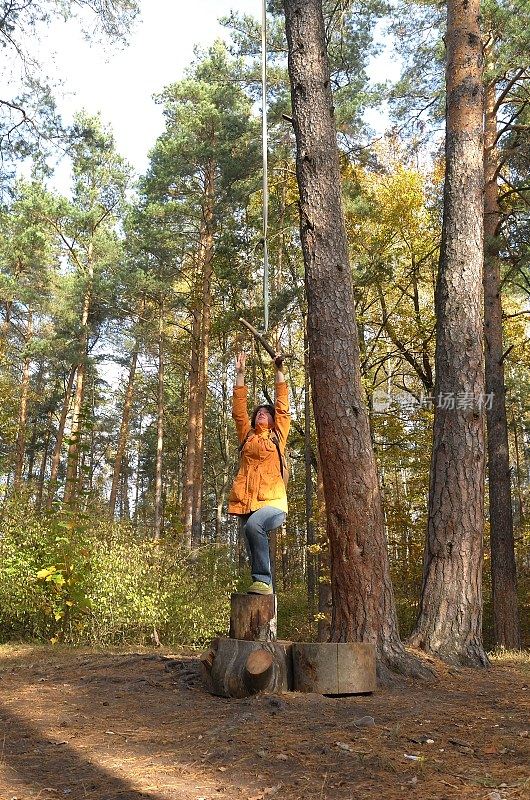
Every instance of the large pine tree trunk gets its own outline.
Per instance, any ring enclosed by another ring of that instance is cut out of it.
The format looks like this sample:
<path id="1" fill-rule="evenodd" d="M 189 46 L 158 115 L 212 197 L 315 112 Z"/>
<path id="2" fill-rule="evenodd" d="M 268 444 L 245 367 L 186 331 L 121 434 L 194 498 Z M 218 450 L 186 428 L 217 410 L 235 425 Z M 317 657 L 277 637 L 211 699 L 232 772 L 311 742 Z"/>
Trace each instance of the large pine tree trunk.
<path id="1" fill-rule="evenodd" d="M 57 479 L 66 424 L 74 382 L 76 371 L 76 364 L 70 368 L 67 384 L 65 388 L 65 394 L 59 423 L 58 430 L 51 462 L 46 509 L 51 510 L 52 505 L 55 495 Z"/>
<path id="2" fill-rule="evenodd" d="M 127 443 L 134 388 L 134 383 L 139 351 L 139 344 L 137 340 L 132 353 L 127 387 L 125 395 L 119 436 L 113 470 L 113 475 L 109 503 L 110 516 L 114 515 L 116 503 L 120 482 L 122 463 Z"/>
<path id="3" fill-rule="evenodd" d="M 30 369 L 31 361 L 28 355 L 23 360 L 19 408 L 18 427 L 16 443 L 15 460 L 13 483 L 13 489 L 15 492 L 20 489 L 24 464 L 28 410 L 28 405 L 30 381 Z M 33 333 L 33 316 L 31 310 L 28 313 L 28 318 L 25 344 L 28 345 L 31 340 Z"/>
<path id="4" fill-rule="evenodd" d="M 482 288 L 483 252 L 483 126 L 482 47 L 479 25 L 479 0 L 448 0 L 446 91 L 447 95 L 446 144 L 446 172 L 442 240 L 436 296 L 437 326 L 434 429 L 429 498 L 428 524 L 420 614 L 411 639 L 412 643 L 451 662 L 479 666 L 488 664 L 482 641 L 482 577 L 484 509 L 484 383 Z"/>
<path id="5" fill-rule="evenodd" d="M 500 225 L 499 192 L 497 180 L 498 156 L 497 150 L 496 97 L 495 83 L 491 82 L 486 85 L 485 98 L 484 171 L 485 188 L 484 203 L 484 315 L 486 392 L 488 397 L 487 410 L 487 429 L 491 565 L 494 631 L 495 644 L 509 649 L 519 649 L 521 644 L 517 597 L 516 563 L 515 559 L 506 401 L 503 355 L 503 342 L 499 229 Z"/>
<path id="6" fill-rule="evenodd" d="M 154 530 L 153 537 L 156 541 L 160 538 L 163 526 L 163 449 L 164 427 L 164 393 L 165 371 L 164 348 L 163 338 L 164 334 L 164 311 L 163 304 L 160 302 L 160 312 L 158 338 L 158 385 L 157 408 L 157 440 L 155 474 L 155 499 Z"/>
<path id="7" fill-rule="evenodd" d="M 399 636 L 386 547 L 381 499 L 367 416 L 361 394 L 358 339 L 353 300 L 351 275 L 341 197 L 341 184 L 325 33 L 321 0 L 284 0 L 294 126 L 297 148 L 296 166 L 300 197 L 300 225 L 308 304 L 309 363 L 315 418 L 323 478 L 331 559 L 333 606 L 331 641 L 370 641 L 376 645 L 380 668 L 386 662 L 404 666 L 405 654 Z"/>

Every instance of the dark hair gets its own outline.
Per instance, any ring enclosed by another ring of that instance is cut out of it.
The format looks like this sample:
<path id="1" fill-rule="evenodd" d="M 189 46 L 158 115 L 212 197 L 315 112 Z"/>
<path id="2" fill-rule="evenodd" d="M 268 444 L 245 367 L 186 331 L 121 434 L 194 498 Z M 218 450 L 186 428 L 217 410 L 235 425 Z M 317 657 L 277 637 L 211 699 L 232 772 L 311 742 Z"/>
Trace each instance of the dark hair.
<path id="1" fill-rule="evenodd" d="M 272 417 L 274 422 L 275 416 L 275 409 L 273 405 L 267 404 L 262 404 L 257 406 L 254 410 L 252 414 L 251 423 L 251 427 L 254 428 L 255 426 L 256 417 L 260 409 L 265 409 Z"/>

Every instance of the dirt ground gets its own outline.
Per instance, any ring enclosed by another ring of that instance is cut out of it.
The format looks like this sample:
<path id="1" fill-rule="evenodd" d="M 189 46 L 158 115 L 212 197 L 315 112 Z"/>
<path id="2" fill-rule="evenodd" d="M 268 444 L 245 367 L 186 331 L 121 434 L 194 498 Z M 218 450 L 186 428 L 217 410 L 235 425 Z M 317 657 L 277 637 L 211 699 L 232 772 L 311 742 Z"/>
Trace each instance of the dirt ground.
<path id="1" fill-rule="evenodd" d="M 293 800 L 353 800 L 357 798 L 442 800 L 514 800 L 530 796 L 530 764 L 529 711 L 530 657 L 497 660 L 489 671 L 439 669 L 439 679 L 434 685 L 406 680 L 398 689 L 379 691 L 371 696 L 329 698 L 311 694 L 259 695 L 245 700 L 221 699 L 204 692 L 197 657 L 161 651 L 105 652 L 5 645 L 0 648 L 0 799 L 139 800 L 267 800 L 272 797 Z"/>

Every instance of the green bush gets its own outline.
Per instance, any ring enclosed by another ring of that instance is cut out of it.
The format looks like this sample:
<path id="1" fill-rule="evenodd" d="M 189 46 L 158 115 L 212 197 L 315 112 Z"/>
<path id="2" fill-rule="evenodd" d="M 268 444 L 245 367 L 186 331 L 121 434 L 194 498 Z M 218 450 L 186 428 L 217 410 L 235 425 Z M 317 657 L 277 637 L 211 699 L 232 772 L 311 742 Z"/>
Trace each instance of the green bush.
<path id="1" fill-rule="evenodd" d="M 69 515 L 62 512 L 45 516 L 33 515 L 20 505 L 13 502 L 4 514 L 0 544 L 0 638 L 4 641 L 15 639 L 45 639 L 73 644 L 96 644 L 101 645 L 152 642 L 155 630 L 164 644 L 203 646 L 215 635 L 226 632 L 229 610 L 230 593 L 235 589 L 237 579 L 222 548 L 204 547 L 192 557 L 165 540 L 157 544 L 137 534 L 130 526 L 111 522 L 100 513 L 97 526 L 85 515 Z"/>

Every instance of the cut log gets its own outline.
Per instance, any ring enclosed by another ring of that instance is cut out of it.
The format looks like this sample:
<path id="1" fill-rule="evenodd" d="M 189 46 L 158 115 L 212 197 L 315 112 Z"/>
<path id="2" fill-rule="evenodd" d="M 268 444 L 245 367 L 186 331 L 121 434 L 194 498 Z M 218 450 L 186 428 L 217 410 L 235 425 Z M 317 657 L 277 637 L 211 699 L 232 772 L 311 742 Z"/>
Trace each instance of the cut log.
<path id="1" fill-rule="evenodd" d="M 219 642 L 219 638 L 217 637 L 212 640 L 209 650 L 203 652 L 199 658 L 201 662 L 209 673 L 212 667 L 214 658 L 217 651 Z"/>
<path id="2" fill-rule="evenodd" d="M 375 648 L 372 644 L 358 642 L 336 643 L 302 643 L 298 642 L 293 644 L 293 667 L 294 689 L 301 692 L 311 692 L 334 695 L 368 693 L 376 690 L 376 667 Z"/>
<path id="3" fill-rule="evenodd" d="M 276 639 L 277 626 L 276 617 L 277 610 L 276 595 L 241 594 L 235 593 L 231 595 L 231 611 L 229 637 L 234 639 L 241 640 L 268 642 Z"/>
<path id="4" fill-rule="evenodd" d="M 292 643 L 285 641 L 260 642 L 227 638 L 221 638 L 210 671 L 205 667 L 206 688 L 214 694 L 225 697 L 245 697 L 262 691 L 281 693 L 292 689 Z"/>
<path id="5" fill-rule="evenodd" d="M 244 679 L 249 689 L 256 691 L 261 691 L 265 689 L 270 681 L 274 664 L 274 660 L 272 655 L 268 650 L 259 649 L 250 653 L 246 660 Z"/>

